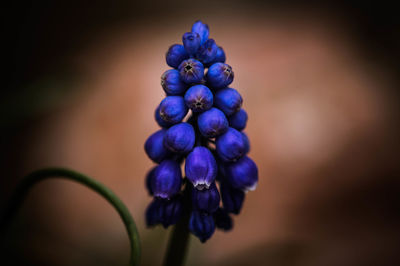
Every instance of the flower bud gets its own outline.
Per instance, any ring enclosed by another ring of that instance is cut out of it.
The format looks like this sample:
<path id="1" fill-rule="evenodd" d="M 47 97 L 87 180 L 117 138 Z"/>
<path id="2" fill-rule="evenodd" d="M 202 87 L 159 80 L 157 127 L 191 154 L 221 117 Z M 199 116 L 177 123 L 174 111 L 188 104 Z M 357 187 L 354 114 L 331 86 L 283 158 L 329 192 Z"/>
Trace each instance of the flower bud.
<path id="1" fill-rule="evenodd" d="M 232 115 L 236 112 L 240 110 L 243 101 L 241 96 L 235 89 L 231 88 L 226 88 L 216 92 L 214 102 L 215 106 L 217 107 L 224 112 L 227 116 L 231 116 Z"/>
<path id="2" fill-rule="evenodd" d="M 226 56 L 224 51 L 222 47 L 218 47 L 217 53 L 213 63 L 222 62 L 220 63 L 225 63 L 226 59 Z"/>
<path id="3" fill-rule="evenodd" d="M 169 66 L 174 68 L 178 68 L 182 61 L 188 58 L 189 58 L 189 56 L 186 51 L 183 45 L 177 44 L 173 44 L 175 45 L 170 46 L 166 54 L 166 61 Z"/>
<path id="4" fill-rule="evenodd" d="M 209 239 L 217 228 L 227 231 L 233 228 L 232 214 L 238 214 L 242 207 L 246 191 L 255 189 L 258 181 L 258 172 L 256 164 L 246 156 L 250 148 L 249 140 L 244 131 L 247 121 L 247 113 L 241 108 L 243 100 L 240 94 L 234 89 L 228 87 L 233 82 L 234 76 L 231 66 L 225 64 L 226 56 L 224 49 L 218 46 L 214 40 L 209 38 L 209 26 L 197 20 L 190 31 L 182 36 L 183 45 L 177 44 L 170 46 L 166 54 L 167 64 L 173 68 L 164 72 L 161 77 L 161 85 L 167 96 L 157 107 L 154 116 L 158 124 L 162 129 L 152 134 L 146 141 L 144 147 L 148 156 L 159 165 L 154 167 L 147 173 L 145 182 L 148 192 L 154 199 L 146 210 L 146 222 L 149 227 L 160 224 L 166 227 L 176 224 L 183 214 L 189 216 L 189 230 L 203 242 Z M 185 176 L 183 180 L 181 166 L 185 161 Z M 181 190 L 183 181 L 185 183 L 183 192 Z M 186 119 L 189 108 L 191 115 Z"/>
<path id="5" fill-rule="evenodd" d="M 209 88 L 203 85 L 195 85 L 188 89 L 186 93 L 185 94 L 184 99 L 187 106 L 194 112 L 202 112 L 207 110 L 211 108 L 213 104 L 213 95 Z"/>
<path id="6" fill-rule="evenodd" d="M 161 119 L 170 124 L 176 124 L 182 121 L 182 120 L 186 115 L 188 111 L 188 109 L 184 102 L 184 101 L 183 97 L 177 96 L 168 96 L 162 100 L 159 107 L 159 114 L 161 118 Z"/>
<path id="7" fill-rule="evenodd" d="M 228 117 L 228 119 L 230 127 L 234 128 L 240 131 L 244 129 L 246 127 L 247 119 L 248 121 L 248 116 L 245 110 L 244 109 L 240 109 L 239 111 L 235 113 Z"/>
<path id="8" fill-rule="evenodd" d="M 171 200 L 156 198 L 155 197 L 148 207 L 146 211 L 146 223 L 148 227 L 153 226 L 161 224 L 166 228 L 171 225 L 176 224 L 180 218 L 182 213 L 182 198 L 180 196 L 172 198 Z"/>
<path id="9" fill-rule="evenodd" d="M 202 44 L 208 39 L 209 35 L 209 29 L 208 25 L 203 23 L 199 20 L 193 24 L 191 31 L 195 33 L 198 33 L 200 37 L 201 41 L 200 45 L 201 44 Z"/>
<path id="10" fill-rule="evenodd" d="M 180 73 L 181 80 L 186 83 L 188 84 L 195 83 L 200 83 L 202 80 L 204 76 L 204 68 L 203 64 L 199 61 L 194 59 L 188 59 L 184 61 L 179 65 L 178 69 Z"/>
<path id="11" fill-rule="evenodd" d="M 180 218 L 181 217 L 183 208 L 182 203 L 182 198 L 179 196 L 173 198 L 169 200 L 164 200 L 163 207 L 162 205 L 163 209 L 161 220 L 162 225 L 166 228 L 171 225 L 173 225 L 177 223 Z"/>
<path id="12" fill-rule="evenodd" d="M 152 180 L 151 187 L 155 197 L 166 198 L 168 199 L 175 195 L 180 191 L 182 182 L 182 175 L 180 165 L 176 162 L 172 160 L 165 160 L 159 164 L 154 173 Z"/>
<path id="13" fill-rule="evenodd" d="M 162 203 L 163 203 L 161 199 L 155 198 L 149 205 L 146 210 L 146 223 L 148 227 L 154 226 L 161 223 L 162 218 L 163 214 L 162 211 L 163 213 Z"/>
<path id="14" fill-rule="evenodd" d="M 198 118 L 198 125 L 200 133 L 205 137 L 210 138 L 212 138 L 220 135 L 226 132 L 229 126 L 228 121 L 226 117 L 223 112 L 218 109 L 213 107 L 213 108 L 200 114 Z"/>
<path id="15" fill-rule="evenodd" d="M 223 230 L 224 231 L 228 231 L 232 229 L 233 227 L 233 221 L 232 219 L 226 210 L 219 208 L 218 209 L 214 214 L 213 214 L 215 222 L 216 227 Z"/>
<path id="16" fill-rule="evenodd" d="M 247 154 L 250 150 L 250 142 L 247 136 L 244 132 L 240 132 L 242 135 L 245 146 L 245 154 Z"/>
<path id="17" fill-rule="evenodd" d="M 227 164 L 225 168 L 226 172 L 226 177 L 232 187 L 243 190 L 249 191 L 255 190 L 258 182 L 258 170 L 256 165 L 249 157 L 245 156 L 240 159 L 234 163 Z"/>
<path id="18" fill-rule="evenodd" d="M 207 148 L 203 147 L 195 147 L 191 153 L 188 156 L 185 163 L 185 172 L 187 177 L 192 184 L 197 189 L 201 190 L 205 188 L 209 188 L 212 183 L 215 179 L 218 171 L 216 162 L 214 157 L 211 152 Z"/>
<path id="19" fill-rule="evenodd" d="M 184 34 L 182 38 L 183 44 L 185 49 L 189 55 L 195 55 L 198 50 L 201 44 L 201 40 L 200 35 L 196 32 L 188 32 Z"/>
<path id="20" fill-rule="evenodd" d="M 170 154 L 169 150 L 165 148 L 163 144 L 166 131 L 165 129 L 161 129 L 154 133 L 146 140 L 145 145 L 145 150 L 150 159 L 157 163 L 159 163 L 168 157 Z"/>
<path id="21" fill-rule="evenodd" d="M 171 127 L 167 130 L 164 139 L 164 146 L 169 150 L 176 153 L 186 153 L 190 152 L 193 148 L 195 141 L 195 132 L 192 125 L 188 123 L 182 122 Z"/>
<path id="22" fill-rule="evenodd" d="M 234 73 L 232 70 L 231 66 L 228 65 L 224 63 L 218 62 L 219 63 L 215 63 L 210 66 L 206 75 L 206 79 L 207 79 L 209 85 L 213 88 L 218 89 L 227 87 L 227 86 L 233 82 L 234 77 Z"/>
<path id="23" fill-rule="evenodd" d="M 160 113 L 160 107 L 158 106 L 155 111 L 154 116 L 156 121 L 159 126 L 163 128 L 167 128 L 173 125 L 172 123 L 165 121 L 161 118 Z"/>
<path id="24" fill-rule="evenodd" d="M 153 177 L 154 177 L 154 175 L 156 167 L 153 167 L 147 174 L 146 176 L 145 183 L 147 189 L 150 195 L 153 196 L 153 193 L 151 185 Z"/>
<path id="25" fill-rule="evenodd" d="M 228 128 L 227 132 L 216 138 L 216 150 L 219 157 L 225 162 L 232 162 L 237 160 L 246 154 L 247 147 L 245 142 L 246 140 L 240 132 L 233 128 Z"/>
<path id="26" fill-rule="evenodd" d="M 215 225 L 214 221 L 213 216 L 206 213 L 202 213 L 197 211 L 193 211 L 191 214 L 189 222 L 189 229 L 193 234 L 199 238 L 202 243 L 203 243 L 211 237 L 215 230 Z"/>
<path id="27" fill-rule="evenodd" d="M 168 96 L 171 95 L 181 95 L 186 91 L 187 87 L 185 83 L 181 81 L 179 71 L 175 69 L 170 69 L 163 73 L 162 77 L 161 78 L 161 84 L 164 90 Z"/>
<path id="28" fill-rule="evenodd" d="M 224 208 L 227 212 L 235 214 L 239 214 L 242 207 L 245 196 L 245 194 L 243 190 L 234 188 L 231 186 L 226 182 L 222 182 L 220 188 L 221 192 L 221 196 Z"/>
<path id="29" fill-rule="evenodd" d="M 212 39 L 208 39 L 199 49 L 196 55 L 196 58 L 201 61 L 204 65 L 207 65 L 211 63 L 216 58 L 218 47 L 214 40 Z"/>
<path id="30" fill-rule="evenodd" d="M 220 196 L 217 188 L 215 184 L 215 182 L 213 182 L 208 189 L 199 190 L 197 189 L 193 189 L 192 192 L 192 199 L 193 209 L 200 211 L 211 213 L 215 212 L 218 209 L 220 200 Z"/>

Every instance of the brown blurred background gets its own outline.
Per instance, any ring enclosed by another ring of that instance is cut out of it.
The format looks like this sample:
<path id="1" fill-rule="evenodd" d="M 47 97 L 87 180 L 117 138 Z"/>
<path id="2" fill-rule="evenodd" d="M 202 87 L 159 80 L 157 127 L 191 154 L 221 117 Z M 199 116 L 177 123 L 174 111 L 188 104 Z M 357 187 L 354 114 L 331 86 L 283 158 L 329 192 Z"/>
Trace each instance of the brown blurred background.
<path id="1" fill-rule="evenodd" d="M 200 19 L 209 24 L 211 37 L 226 50 L 228 62 L 235 71 L 234 87 L 242 94 L 249 119 L 247 130 L 252 146 L 250 156 L 258 163 L 260 183 L 256 191 L 247 194 L 242 213 L 235 218 L 234 230 L 228 233 L 217 232 L 205 245 L 192 236 L 186 265 L 311 265 L 400 265 L 400 248 L 399 103 L 400 19 L 394 7 L 383 3 L 357 5 L 324 3 L 318 5 L 302 2 L 296 4 L 256 1 L 145 1 L 141 2 L 100 0 L 92 3 L 77 1 L 39 1 L 10 4 L 4 9 L 5 41 L 5 75 L 1 100 L 0 207 L 2 211 L 18 181 L 30 171 L 46 166 L 65 166 L 92 176 L 109 186 L 126 203 L 138 225 L 143 247 L 143 265 L 160 265 L 170 230 L 145 228 L 144 211 L 151 199 L 144 189 L 144 176 L 152 164 L 143 151 L 144 140 L 158 128 L 153 118 L 154 109 L 163 97 L 159 76 L 167 69 L 164 56 L 170 44 L 177 43 L 195 20 Z M 129 256 L 128 238 L 117 214 L 104 200 L 87 188 L 65 180 L 48 180 L 34 188 L 2 241 L 1 265 L 125 265 Z"/>

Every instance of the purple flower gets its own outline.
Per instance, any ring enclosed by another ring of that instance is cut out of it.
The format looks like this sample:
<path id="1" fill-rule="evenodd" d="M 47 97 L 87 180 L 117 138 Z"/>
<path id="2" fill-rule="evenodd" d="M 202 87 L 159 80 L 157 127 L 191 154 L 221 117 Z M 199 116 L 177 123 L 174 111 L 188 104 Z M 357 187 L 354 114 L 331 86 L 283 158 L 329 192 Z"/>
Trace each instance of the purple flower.
<path id="1" fill-rule="evenodd" d="M 200 132 L 204 137 L 211 138 L 216 137 L 226 132 L 228 129 L 229 124 L 227 119 L 223 112 L 218 109 L 213 107 L 210 110 L 206 111 L 199 115 L 198 120 L 198 127 Z"/>
<path id="2" fill-rule="evenodd" d="M 216 150 L 218 155 L 223 161 L 228 162 L 232 162 L 237 160 L 246 154 L 246 152 L 248 149 L 248 143 L 247 143 L 244 135 L 240 132 L 233 128 L 228 128 L 227 132 L 220 136 L 216 140 Z"/>
<path id="3" fill-rule="evenodd" d="M 180 166 L 178 163 L 172 160 L 165 160 L 156 168 L 152 179 L 151 186 L 154 196 L 167 199 L 179 193 L 181 186 L 182 180 L 182 176 Z"/>
<path id="4" fill-rule="evenodd" d="M 200 47 L 201 43 L 201 39 L 200 35 L 196 32 L 188 32 L 183 35 L 182 40 L 185 49 L 189 55 L 192 55 L 196 54 L 196 53 Z"/>
<path id="5" fill-rule="evenodd" d="M 206 76 L 206 79 L 208 83 L 213 88 L 217 89 L 224 88 L 233 82 L 234 76 L 234 72 L 232 71 L 232 67 L 224 63 L 218 62 L 210 66 Z"/>
<path id="6" fill-rule="evenodd" d="M 169 150 L 165 148 L 163 144 L 164 140 L 164 137 L 166 133 L 166 130 L 162 129 L 154 133 L 146 140 L 145 145 L 145 150 L 150 159 L 157 163 L 159 163 L 165 159 L 171 154 Z"/>
<path id="7" fill-rule="evenodd" d="M 220 186 L 222 200 L 224 209 L 229 213 L 238 214 L 239 214 L 243 204 L 245 196 L 245 193 L 240 189 L 232 188 L 228 182 L 222 182 L 221 187 Z"/>
<path id="8" fill-rule="evenodd" d="M 182 197 L 178 196 L 170 200 L 158 198 L 154 198 L 148 207 L 146 211 L 146 223 L 149 227 L 161 224 L 166 228 L 171 225 L 176 224 L 181 217 L 183 208 L 182 205 Z"/>
<path id="9" fill-rule="evenodd" d="M 220 196 L 217 188 L 215 184 L 215 182 L 213 182 L 208 189 L 201 189 L 203 190 L 193 189 L 192 192 L 192 200 L 193 208 L 196 210 L 211 213 L 215 212 L 218 209 L 220 201 Z"/>
<path id="10" fill-rule="evenodd" d="M 190 88 L 189 88 L 185 94 L 184 99 L 187 106 L 194 112 L 202 112 L 208 110 L 212 107 L 213 103 L 213 95 L 209 88 L 203 85 L 195 85 Z"/>
<path id="11" fill-rule="evenodd" d="M 192 184 L 195 188 L 200 190 L 206 188 L 207 190 L 215 179 L 217 174 L 217 165 L 215 159 L 210 150 L 204 147 L 196 147 L 188 156 L 186 160 L 185 167 L 185 172 L 187 177 Z"/>
<path id="12" fill-rule="evenodd" d="M 240 109 L 240 110 L 229 117 L 228 118 L 230 127 L 232 127 L 240 131 L 243 130 L 246 126 L 248 118 L 248 116 L 245 110 L 244 109 Z"/>
<path id="13" fill-rule="evenodd" d="M 256 165 L 249 157 L 245 156 L 236 162 L 227 164 L 225 168 L 226 172 L 226 176 L 231 185 L 235 188 L 240 189 L 247 191 L 251 191 L 255 189 L 258 183 L 258 170 Z"/>
<path id="14" fill-rule="evenodd" d="M 186 91 L 187 87 L 187 86 L 180 78 L 180 74 L 178 70 L 174 69 L 170 69 L 163 73 L 161 77 L 161 84 L 164 90 L 168 96 L 173 95 L 181 95 Z"/>
<path id="15" fill-rule="evenodd" d="M 256 165 L 247 155 L 250 149 L 250 141 L 243 131 L 246 127 L 248 116 L 245 110 L 241 109 L 243 101 L 242 97 L 238 91 L 228 87 L 234 81 L 234 73 L 231 66 L 225 63 L 226 57 L 224 49 L 218 46 L 214 40 L 209 38 L 209 26 L 199 20 L 194 23 L 190 31 L 182 35 L 182 44 L 171 45 L 166 54 L 166 63 L 174 69 L 165 70 L 161 78 L 161 85 L 167 96 L 161 101 L 154 114 L 157 124 L 162 128 L 151 135 L 145 142 L 145 151 L 149 158 L 157 164 L 146 175 L 146 186 L 149 193 L 153 198 L 146 211 L 146 222 L 148 226 L 161 225 L 165 227 L 175 224 L 183 217 L 190 217 L 188 229 L 203 242 L 209 239 L 217 228 L 226 231 L 231 230 L 233 226 L 232 214 L 238 215 L 242 209 L 246 191 L 254 190 L 258 182 L 258 170 Z M 181 166 L 183 161 L 186 178 L 182 178 Z"/>
<path id="16" fill-rule="evenodd" d="M 176 124 L 182 121 L 182 120 L 186 115 L 188 111 L 188 109 L 184 102 L 184 101 L 183 97 L 177 96 L 168 96 L 162 100 L 159 107 L 159 115 L 161 119 L 165 122 L 169 124 Z"/>
<path id="17" fill-rule="evenodd" d="M 174 43 L 168 50 L 166 54 L 166 61 L 169 66 L 174 68 L 178 68 L 182 61 L 188 58 L 189 58 L 189 56 L 186 51 L 183 45 L 175 44 Z"/>
<path id="18" fill-rule="evenodd" d="M 220 90 L 216 92 L 215 99 L 215 106 L 219 108 L 221 110 L 228 116 L 230 116 L 239 111 L 242 105 L 243 100 L 241 96 L 235 89 L 231 88 L 226 88 Z"/>
<path id="19" fill-rule="evenodd" d="M 192 27 L 192 32 L 195 33 L 199 34 L 201 41 L 200 43 L 202 44 L 208 39 L 209 35 L 209 29 L 208 25 L 203 23 L 199 20 L 195 22 Z"/>
<path id="20" fill-rule="evenodd" d="M 200 241 L 204 243 L 207 240 L 211 237 L 215 230 L 215 225 L 214 220 L 212 215 L 206 213 L 202 213 L 197 211 L 193 211 L 190 218 L 189 223 L 189 228 L 192 233 L 200 239 Z"/>
<path id="21" fill-rule="evenodd" d="M 179 123 L 169 128 L 166 132 L 164 138 L 164 146 L 169 150 L 176 153 L 186 153 L 190 152 L 193 148 L 195 141 L 195 133 L 192 125 L 188 123 Z"/>
<path id="22" fill-rule="evenodd" d="M 214 61 L 217 55 L 218 47 L 213 39 L 208 39 L 199 49 L 196 55 L 196 59 L 197 57 L 203 64 L 207 65 Z"/>
<path id="23" fill-rule="evenodd" d="M 194 59 L 187 59 L 189 60 L 184 60 L 179 66 L 178 68 L 180 73 L 181 80 L 186 83 L 188 84 L 197 83 L 201 83 L 202 80 L 204 76 L 204 68 L 203 64 L 199 61 Z"/>

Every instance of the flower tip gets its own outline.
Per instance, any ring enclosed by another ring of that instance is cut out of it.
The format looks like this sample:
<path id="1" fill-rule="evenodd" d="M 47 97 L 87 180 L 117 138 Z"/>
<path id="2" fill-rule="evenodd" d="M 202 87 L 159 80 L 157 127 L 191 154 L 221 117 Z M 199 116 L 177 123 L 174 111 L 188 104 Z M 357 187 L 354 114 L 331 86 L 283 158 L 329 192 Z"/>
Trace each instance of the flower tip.
<path id="1" fill-rule="evenodd" d="M 160 192 L 156 192 L 158 193 L 154 193 L 154 197 L 160 198 L 163 199 L 169 199 L 169 195 L 166 193 Z"/>
<path id="2" fill-rule="evenodd" d="M 254 184 L 250 186 L 245 188 L 245 192 L 252 191 L 254 191 L 256 188 L 258 184 L 258 182 L 255 182 Z"/>
<path id="3" fill-rule="evenodd" d="M 195 182 L 193 185 L 195 189 L 196 187 L 196 189 L 202 191 L 200 190 L 209 189 L 210 185 L 212 184 L 210 183 L 205 182 L 207 181 L 197 181 L 199 182 Z"/>
<path id="4" fill-rule="evenodd" d="M 189 230 L 203 243 L 210 238 L 213 234 L 215 230 L 215 225 L 213 216 L 205 213 L 201 213 L 197 211 L 193 211 L 191 214 L 189 222 Z"/>

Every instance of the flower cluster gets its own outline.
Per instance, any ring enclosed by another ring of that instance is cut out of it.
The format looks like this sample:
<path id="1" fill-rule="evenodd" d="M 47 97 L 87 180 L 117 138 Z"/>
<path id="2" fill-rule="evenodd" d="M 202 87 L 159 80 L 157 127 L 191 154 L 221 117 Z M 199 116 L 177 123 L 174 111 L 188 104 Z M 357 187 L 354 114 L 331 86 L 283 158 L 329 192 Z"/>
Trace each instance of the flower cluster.
<path id="1" fill-rule="evenodd" d="M 216 44 L 214 40 L 209 38 L 209 26 L 197 20 L 193 25 L 191 31 L 184 34 L 182 38 L 183 44 L 173 44 L 166 53 L 166 62 L 172 68 L 161 75 L 161 85 L 167 95 L 155 110 L 155 119 L 161 128 L 150 136 L 145 143 L 145 150 L 150 159 L 159 164 L 150 170 L 146 178 L 146 184 L 149 192 L 154 198 L 146 212 L 146 221 L 148 226 L 161 224 L 165 227 L 175 224 L 186 215 L 190 216 L 188 225 L 191 232 L 204 242 L 212 236 L 216 227 L 226 231 L 232 228 L 232 214 L 239 214 L 247 191 L 255 189 L 258 179 L 257 165 L 247 156 L 250 146 L 248 138 L 242 131 L 246 126 L 248 117 L 246 111 L 241 108 L 243 100 L 238 91 L 228 86 L 232 83 L 234 76 L 231 66 L 225 63 L 226 58 L 224 50 Z M 181 166 L 185 159 L 184 171 L 186 176 L 183 180 Z"/>

